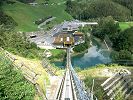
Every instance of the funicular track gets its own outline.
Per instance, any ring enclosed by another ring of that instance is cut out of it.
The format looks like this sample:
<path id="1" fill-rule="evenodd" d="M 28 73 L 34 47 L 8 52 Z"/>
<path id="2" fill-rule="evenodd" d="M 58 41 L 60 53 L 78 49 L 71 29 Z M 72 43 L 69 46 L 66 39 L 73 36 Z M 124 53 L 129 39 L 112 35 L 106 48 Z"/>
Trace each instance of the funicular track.
<path id="1" fill-rule="evenodd" d="M 71 48 L 69 46 L 67 49 L 67 55 L 66 70 L 64 76 L 62 79 L 62 81 L 57 95 L 56 100 L 92 100 L 91 97 L 91 95 L 84 90 L 82 83 L 78 77 L 72 66 L 71 62 L 70 51 Z"/>

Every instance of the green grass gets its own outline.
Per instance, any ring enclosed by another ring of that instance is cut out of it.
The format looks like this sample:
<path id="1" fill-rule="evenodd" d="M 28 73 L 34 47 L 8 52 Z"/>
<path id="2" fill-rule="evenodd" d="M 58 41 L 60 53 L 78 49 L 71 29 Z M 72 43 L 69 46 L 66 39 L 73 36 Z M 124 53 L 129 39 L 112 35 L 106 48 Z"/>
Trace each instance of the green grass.
<path id="1" fill-rule="evenodd" d="M 50 56 L 49 58 L 50 62 L 61 61 L 63 61 L 64 57 L 65 57 L 66 53 L 64 50 L 58 49 L 52 49 L 54 50 L 50 50 L 52 54 L 51 58 Z"/>
<path id="2" fill-rule="evenodd" d="M 121 69 L 126 69 L 130 71 L 132 74 L 133 72 L 133 67 L 131 66 L 123 66 L 115 64 L 109 65 L 108 66 L 103 64 L 99 64 L 99 65 L 91 67 L 92 68 L 89 68 L 82 70 L 79 72 L 78 71 L 78 76 L 79 74 L 80 78 L 84 80 L 86 87 L 90 88 L 91 87 L 92 87 L 93 78 L 95 80 L 94 89 L 94 93 L 98 99 L 99 100 L 105 100 L 105 95 L 104 92 L 103 88 L 101 86 L 102 83 L 105 82 L 106 79 L 110 77 L 110 74 L 109 76 L 110 72 L 111 72 L 115 74 L 116 72 L 117 71 Z M 131 80 L 133 79 L 133 75 L 130 75 Z M 108 73 L 104 71 L 107 70 L 109 71 Z M 106 100 L 110 100 L 108 99 L 106 99 Z M 118 99 L 121 100 L 123 99 Z M 104 95 L 104 99 L 103 97 Z M 130 100 L 132 100 L 131 98 Z M 132 99 L 132 96 L 131 97 Z"/>
<path id="3" fill-rule="evenodd" d="M 27 4 L 22 3 L 18 2 L 15 2 L 17 3 L 11 5 L 7 4 L 4 4 L 3 9 L 5 13 L 13 18 L 18 24 L 18 26 L 16 28 L 17 31 L 36 31 L 38 30 L 37 25 L 36 25 L 33 23 L 34 21 L 39 19 L 42 18 L 52 15 L 52 16 L 56 17 L 56 23 L 53 24 L 57 24 L 63 22 L 61 21 L 67 20 L 71 20 L 72 18 L 65 10 L 65 6 L 64 4 L 58 5 L 57 4 L 51 5 L 53 2 L 56 3 L 62 2 L 65 0 L 50 0 L 49 3 L 50 4 L 46 6 L 42 5 L 38 5 L 34 7 Z M 37 0 L 37 2 L 43 2 L 43 0 Z"/>
<path id="4" fill-rule="evenodd" d="M 127 29 L 133 26 L 133 22 L 119 22 L 120 28 L 123 30 Z"/>
<path id="5" fill-rule="evenodd" d="M 52 54 L 52 56 L 58 56 L 60 54 L 64 54 L 65 52 L 65 51 L 58 49 L 54 49 L 50 50 Z"/>

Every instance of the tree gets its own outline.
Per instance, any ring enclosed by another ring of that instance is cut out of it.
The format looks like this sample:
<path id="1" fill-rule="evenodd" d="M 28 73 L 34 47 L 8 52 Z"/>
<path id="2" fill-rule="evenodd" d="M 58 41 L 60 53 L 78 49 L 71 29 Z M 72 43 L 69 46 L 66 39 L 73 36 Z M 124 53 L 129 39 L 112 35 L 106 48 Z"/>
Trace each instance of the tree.
<path id="1" fill-rule="evenodd" d="M 126 7 L 131 10 L 132 16 L 133 14 L 133 0 L 111 0 L 118 3 Z"/>
<path id="2" fill-rule="evenodd" d="M 7 15 L 2 11 L 0 11 L 0 25 L 2 25 L 5 29 L 6 30 L 11 30 L 15 28 L 16 25 L 17 27 L 17 23 L 13 20 L 13 18 Z"/>
<path id="3" fill-rule="evenodd" d="M 115 20 L 110 16 L 103 18 L 99 20 L 98 25 L 97 27 L 93 27 L 92 34 L 93 32 L 93 36 L 94 35 L 101 39 L 102 41 L 105 37 L 105 35 L 107 35 L 111 38 L 114 38 L 112 37 L 116 36 L 117 32 L 119 32 L 120 28 L 119 29 L 119 25 L 116 21 L 115 23 Z"/>
<path id="4" fill-rule="evenodd" d="M 68 0 L 66 4 L 66 11 L 71 14 L 74 18 L 81 20 L 87 20 L 95 18 L 96 19 L 105 17 L 110 16 L 112 16 L 115 20 L 124 21 L 131 20 L 131 9 L 130 9 L 116 2 L 109 0 L 88 0 L 74 1 Z M 133 6 L 129 7 L 131 8 Z"/>
<path id="5" fill-rule="evenodd" d="M 124 50 L 120 50 L 119 55 L 119 59 L 122 60 L 131 60 L 132 58 L 131 52 Z"/>
<path id="6" fill-rule="evenodd" d="M 132 53 L 133 53 L 133 27 L 130 28 L 124 31 L 119 33 L 117 37 L 115 37 L 115 39 L 111 42 L 113 42 L 113 46 L 115 50 L 119 51 L 122 50 L 126 50 Z"/>
<path id="7" fill-rule="evenodd" d="M 115 51 L 112 51 L 110 56 L 112 60 L 112 62 L 114 62 L 119 59 L 119 52 Z"/>

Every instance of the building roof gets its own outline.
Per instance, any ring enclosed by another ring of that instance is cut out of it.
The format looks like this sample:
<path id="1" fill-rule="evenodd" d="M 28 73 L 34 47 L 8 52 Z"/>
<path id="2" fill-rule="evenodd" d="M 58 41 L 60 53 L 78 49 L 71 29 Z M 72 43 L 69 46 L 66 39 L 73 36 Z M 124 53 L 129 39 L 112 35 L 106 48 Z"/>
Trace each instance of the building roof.
<path id="1" fill-rule="evenodd" d="M 56 37 L 55 38 L 53 44 L 74 44 L 74 38 L 69 34 L 60 34 Z"/>
<path id="2" fill-rule="evenodd" d="M 81 32 L 75 31 L 77 32 L 72 33 L 75 35 L 85 35 Z"/>
<path id="3" fill-rule="evenodd" d="M 79 25 L 75 24 L 77 23 L 71 22 L 66 21 L 66 23 L 65 21 L 62 27 L 64 29 L 65 28 L 78 29 Z"/>

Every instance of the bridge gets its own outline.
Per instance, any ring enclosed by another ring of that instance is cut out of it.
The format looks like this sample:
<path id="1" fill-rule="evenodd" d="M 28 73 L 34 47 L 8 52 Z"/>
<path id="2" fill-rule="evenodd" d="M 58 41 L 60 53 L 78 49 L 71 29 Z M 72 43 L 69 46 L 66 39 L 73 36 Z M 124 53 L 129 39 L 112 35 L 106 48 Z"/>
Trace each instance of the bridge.
<path id="1" fill-rule="evenodd" d="M 94 96 L 90 93 L 87 93 L 87 90 L 86 92 L 83 86 L 83 83 L 78 77 L 75 71 L 72 66 L 71 62 L 71 58 L 70 53 L 71 47 L 67 47 L 67 57 L 66 68 L 64 76 L 63 76 L 61 84 L 56 97 L 56 100 L 94 100 L 93 97 Z M 97 100 L 96 98 L 95 100 Z"/>

